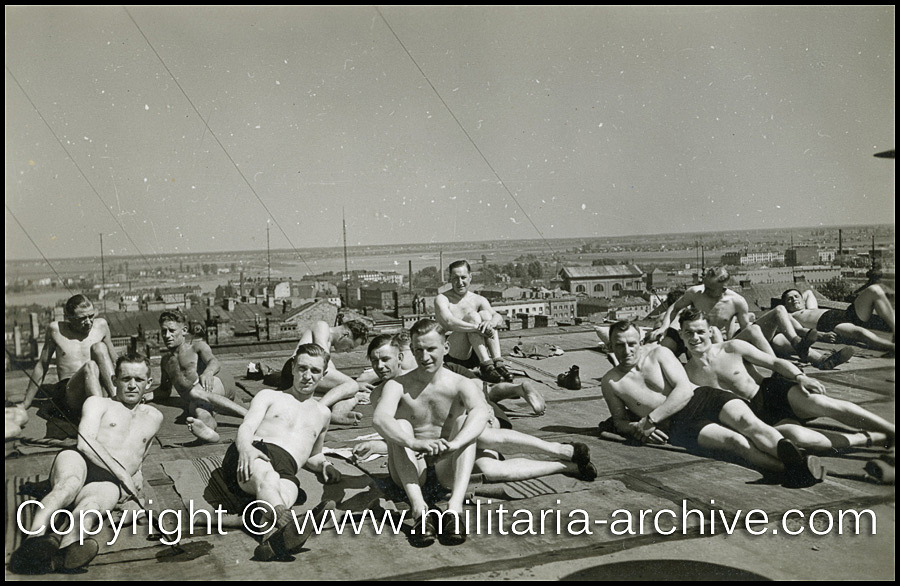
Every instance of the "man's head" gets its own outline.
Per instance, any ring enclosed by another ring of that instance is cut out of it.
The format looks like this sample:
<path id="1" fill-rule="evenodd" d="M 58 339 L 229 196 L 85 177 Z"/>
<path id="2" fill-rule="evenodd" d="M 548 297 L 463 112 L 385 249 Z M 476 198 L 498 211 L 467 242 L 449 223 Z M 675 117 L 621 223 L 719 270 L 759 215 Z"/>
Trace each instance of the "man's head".
<path id="1" fill-rule="evenodd" d="M 410 334 L 408 329 L 402 329 L 394 336 L 401 349 L 408 348 L 411 346 L 411 339 Z"/>
<path id="2" fill-rule="evenodd" d="M 790 313 L 805 309 L 805 302 L 801 292 L 796 289 L 788 289 L 782 293 L 781 298 L 782 303 L 787 311 Z"/>
<path id="3" fill-rule="evenodd" d="M 383 334 L 373 338 L 368 347 L 367 356 L 370 361 L 372 368 L 381 380 L 389 380 L 399 375 L 401 370 L 400 364 L 401 356 L 400 346 L 395 336 L 388 334 Z"/>
<path id="4" fill-rule="evenodd" d="M 702 281 L 706 290 L 714 295 L 719 295 L 725 290 L 726 286 L 730 279 L 730 275 L 724 267 L 712 267 L 705 270 L 703 276 Z"/>
<path id="5" fill-rule="evenodd" d="M 67 300 L 65 307 L 65 318 L 71 328 L 78 332 L 86 334 L 91 331 L 96 314 L 93 304 L 85 295 L 77 294 Z"/>
<path id="6" fill-rule="evenodd" d="M 436 320 L 427 318 L 417 321 L 410 330 L 411 344 L 414 356 L 419 367 L 425 371 L 433 374 L 443 366 L 444 357 L 449 350 L 449 345 L 446 340 L 445 331 Z"/>
<path id="7" fill-rule="evenodd" d="M 311 394 L 326 373 L 330 358 L 330 354 L 316 343 L 300 344 L 294 357 L 293 370 L 293 389 L 302 394 Z"/>
<path id="8" fill-rule="evenodd" d="M 637 326 L 632 322 L 628 320 L 622 320 L 611 325 L 609 332 L 610 345 L 617 360 L 620 366 L 624 366 L 629 368 L 635 365 L 638 359 L 638 353 L 641 343 L 641 333 Z"/>
<path id="9" fill-rule="evenodd" d="M 449 276 L 449 281 L 454 292 L 458 295 L 463 295 L 468 291 L 468 287 L 471 282 L 471 269 L 469 263 L 465 260 L 457 260 L 450 264 L 448 268 Z"/>
<path id="10" fill-rule="evenodd" d="M 150 386 L 152 380 L 149 360 L 144 355 L 128 353 L 117 358 L 113 379 L 116 389 L 116 399 L 128 407 L 132 407 L 140 403 L 144 393 Z"/>
<path id="11" fill-rule="evenodd" d="M 168 311 L 162 311 L 159 318 L 160 334 L 163 342 L 168 350 L 172 350 L 178 348 L 184 343 L 188 328 L 186 316 L 180 310 Z"/>
<path id="12" fill-rule="evenodd" d="M 680 325 L 680 335 L 685 345 L 689 348 L 692 353 L 699 354 L 705 353 L 710 347 L 712 343 L 711 330 L 707 319 L 702 311 L 693 306 L 690 306 L 682 311 L 679 317 Z"/>
<path id="13" fill-rule="evenodd" d="M 368 338 L 368 327 L 364 322 L 357 320 L 350 320 L 342 323 L 340 327 L 343 328 L 337 339 L 332 342 L 332 350 L 339 352 L 348 352 L 365 343 Z"/>

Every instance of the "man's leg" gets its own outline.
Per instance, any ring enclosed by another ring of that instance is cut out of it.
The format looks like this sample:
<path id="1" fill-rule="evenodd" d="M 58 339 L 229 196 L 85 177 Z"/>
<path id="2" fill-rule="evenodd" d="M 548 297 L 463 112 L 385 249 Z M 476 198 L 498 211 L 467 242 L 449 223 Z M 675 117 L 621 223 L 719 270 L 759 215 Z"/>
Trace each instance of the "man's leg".
<path id="1" fill-rule="evenodd" d="M 863 327 L 848 323 L 842 323 L 834 326 L 834 332 L 840 336 L 844 340 L 861 343 L 874 350 L 881 351 L 894 351 L 895 343 L 879 336 L 874 332 Z"/>
<path id="2" fill-rule="evenodd" d="M 487 427 L 477 440 L 477 448 L 493 450 L 502 453 L 525 453 L 543 455 L 559 460 L 571 461 L 574 454 L 574 445 L 547 441 L 531 435 L 509 429 L 502 429 Z"/>
<path id="3" fill-rule="evenodd" d="M 109 350 L 106 344 L 101 341 L 92 345 L 90 352 L 91 358 L 97 365 L 99 373 L 99 379 L 101 386 L 106 392 L 109 397 L 114 397 L 116 393 L 116 388 L 112 381 L 112 377 L 115 373 L 114 359 L 110 355 Z"/>
<path id="4" fill-rule="evenodd" d="M 720 419 L 723 424 L 736 431 L 751 442 L 756 450 L 767 458 L 758 459 L 754 454 L 754 460 L 746 458 L 755 464 L 770 469 L 781 469 L 781 463 L 778 459 L 778 453 L 777 448 L 778 444 L 783 438 L 782 434 L 772 427 L 767 425 L 754 415 L 747 403 L 740 399 L 734 399 L 726 403 L 722 408 L 719 415 Z M 773 467 L 773 461 L 778 463 Z M 764 465 L 764 461 L 769 463 Z"/>
<path id="5" fill-rule="evenodd" d="M 70 378 L 65 390 L 65 398 L 66 404 L 64 407 L 73 412 L 80 413 L 83 404 L 87 398 L 92 396 L 105 397 L 106 395 L 100 383 L 99 376 L 99 368 L 94 361 L 89 360 Z"/>
<path id="6" fill-rule="evenodd" d="M 830 455 L 837 451 L 844 450 L 854 447 L 865 447 L 871 445 L 881 445 L 888 441 L 887 434 L 880 432 L 860 432 L 852 433 L 813 429 L 787 421 L 778 423 L 774 427 L 798 446 L 819 453 Z"/>
<path id="7" fill-rule="evenodd" d="M 411 509 L 417 520 L 428 509 L 425 501 L 421 486 L 425 479 L 426 464 L 423 457 L 418 453 L 388 441 L 388 467 L 392 480 L 403 488 L 409 499 Z M 397 422 L 407 433 L 414 434 L 412 426 L 407 420 L 398 420 Z"/>
<path id="8" fill-rule="evenodd" d="M 210 443 L 218 442 L 220 438 L 216 432 L 217 424 L 215 413 L 219 412 L 242 418 L 246 415 L 247 409 L 237 404 L 227 397 L 227 393 L 223 383 L 218 377 L 214 377 L 212 392 L 205 391 L 198 381 L 187 394 L 190 416 L 187 420 L 190 431 L 199 439 Z"/>
<path id="9" fill-rule="evenodd" d="M 569 462 L 532 460 L 525 458 L 514 458 L 502 460 L 486 455 L 479 454 L 475 461 L 474 470 L 481 473 L 490 482 L 504 482 L 526 480 L 558 473 L 568 473 L 572 475 L 577 474 L 577 466 Z"/>
<path id="10" fill-rule="evenodd" d="M 809 353 L 809 349 L 816 340 L 817 334 L 810 330 L 803 330 L 799 323 L 789 314 L 784 306 L 779 305 L 764 314 L 753 324 L 761 329 L 763 338 L 767 341 L 773 340 L 777 334 L 782 334 L 789 343 L 792 348 L 802 360 L 807 360 Z M 753 343 L 759 347 L 753 338 L 759 334 L 750 331 L 753 327 L 744 329 L 737 337 Z M 773 356 L 775 354 L 767 343 L 768 349 L 760 348 Z"/>
<path id="11" fill-rule="evenodd" d="M 435 469 L 439 482 L 446 487 L 451 487 L 451 494 L 448 503 L 448 511 L 454 511 L 460 514 L 463 512 L 466 493 L 474 464 L 476 453 L 476 441 L 453 453 L 448 457 L 442 457 L 435 463 Z M 463 415 L 458 417 L 451 431 L 451 438 L 455 436 L 463 426 L 467 416 Z"/>
<path id="12" fill-rule="evenodd" d="M 811 394 L 796 385 L 788 391 L 788 400 L 792 409 L 800 418 L 809 419 L 820 417 L 829 417 L 848 426 L 865 430 L 882 432 L 893 438 L 896 426 L 883 418 L 851 402 L 819 394 Z"/>
<path id="13" fill-rule="evenodd" d="M 238 475 L 238 485 L 243 491 L 270 505 L 262 509 L 262 514 L 251 523 L 261 523 L 258 529 L 271 528 L 271 530 L 263 535 L 260 545 L 254 550 L 254 558 L 261 561 L 270 561 L 276 558 L 283 558 L 297 552 L 309 537 L 309 533 L 301 534 L 294 523 L 290 509 L 296 501 L 299 493 L 299 485 L 283 477 L 274 465 L 274 455 L 269 453 L 273 460 L 267 461 L 257 458 L 250 464 L 250 480 L 244 483 Z"/>
<path id="14" fill-rule="evenodd" d="M 869 320 L 873 313 L 879 316 L 890 329 L 892 334 L 895 332 L 894 317 L 894 311 L 881 285 L 873 284 L 861 292 L 854 301 L 854 309 L 858 317 L 863 321 Z"/>
<path id="15" fill-rule="evenodd" d="M 545 401 L 535 382 L 527 380 L 525 380 L 520 383 L 510 383 L 504 382 L 491 385 L 488 394 L 488 398 L 492 401 L 496 403 L 502 400 L 512 398 L 520 398 L 526 401 L 530 406 L 536 415 L 543 415 L 545 411 L 546 407 Z"/>
<path id="16" fill-rule="evenodd" d="M 99 551 L 99 542 L 91 537 L 85 537 L 82 542 L 81 537 L 98 531 L 104 519 L 100 517 L 114 509 L 121 496 L 121 492 L 118 484 L 110 481 L 96 481 L 85 485 L 79 492 L 73 507 L 74 526 L 72 531 L 63 536 L 60 543 L 59 553 L 54 562 L 59 569 L 72 570 L 84 568 L 95 558 Z"/>
<path id="17" fill-rule="evenodd" d="M 758 468 L 780 471 L 784 469 L 779 459 L 759 450 L 745 435 L 717 423 L 704 426 L 700 433 L 697 441 L 699 446 L 705 449 L 730 453 L 738 456 Z"/>

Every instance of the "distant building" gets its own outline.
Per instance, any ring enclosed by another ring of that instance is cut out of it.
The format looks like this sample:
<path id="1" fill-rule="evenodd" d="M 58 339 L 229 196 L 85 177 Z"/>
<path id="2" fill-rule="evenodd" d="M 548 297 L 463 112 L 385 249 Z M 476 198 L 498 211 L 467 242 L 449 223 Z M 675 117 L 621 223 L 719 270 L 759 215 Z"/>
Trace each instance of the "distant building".
<path id="1" fill-rule="evenodd" d="M 643 273 L 637 265 L 605 265 L 603 266 L 579 267 L 565 267 L 559 272 L 558 277 L 562 282 L 561 288 L 573 294 L 583 294 L 594 297 L 612 298 L 620 296 L 622 291 L 626 289 L 644 289 Z"/>
<path id="2" fill-rule="evenodd" d="M 784 259 L 785 265 L 790 267 L 797 266 L 818 264 L 819 260 L 818 250 L 818 246 L 796 246 L 785 251 Z"/>

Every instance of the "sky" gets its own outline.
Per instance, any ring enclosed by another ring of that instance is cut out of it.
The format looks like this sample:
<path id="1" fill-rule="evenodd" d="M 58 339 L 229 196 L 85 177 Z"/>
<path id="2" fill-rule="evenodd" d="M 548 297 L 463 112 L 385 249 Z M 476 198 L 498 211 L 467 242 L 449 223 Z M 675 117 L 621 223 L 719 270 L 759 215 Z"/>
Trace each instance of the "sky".
<path id="1" fill-rule="evenodd" d="M 872 156 L 895 147 L 895 6 L 697 7 L 373 7 L 5 7 L 6 119 L 6 259 L 98 256 L 100 234 L 107 255 L 136 255 L 265 249 L 268 225 L 272 249 L 342 246 L 342 214 L 351 245 L 610 236 L 804 226 L 894 223 L 894 161 Z"/>

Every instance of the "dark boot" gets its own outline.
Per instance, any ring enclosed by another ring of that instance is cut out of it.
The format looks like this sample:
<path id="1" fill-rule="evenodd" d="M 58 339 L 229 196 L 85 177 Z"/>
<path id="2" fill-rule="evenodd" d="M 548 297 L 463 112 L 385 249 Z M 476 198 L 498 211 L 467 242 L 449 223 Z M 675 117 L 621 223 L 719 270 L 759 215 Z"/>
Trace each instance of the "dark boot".
<path id="1" fill-rule="evenodd" d="M 558 385 L 564 388 L 572 390 L 579 390 L 582 388 L 579 374 L 579 367 L 574 364 L 568 372 L 559 374 L 557 379 Z"/>

